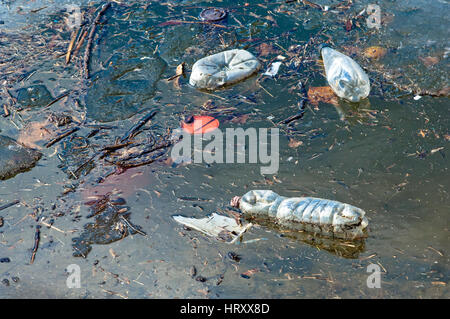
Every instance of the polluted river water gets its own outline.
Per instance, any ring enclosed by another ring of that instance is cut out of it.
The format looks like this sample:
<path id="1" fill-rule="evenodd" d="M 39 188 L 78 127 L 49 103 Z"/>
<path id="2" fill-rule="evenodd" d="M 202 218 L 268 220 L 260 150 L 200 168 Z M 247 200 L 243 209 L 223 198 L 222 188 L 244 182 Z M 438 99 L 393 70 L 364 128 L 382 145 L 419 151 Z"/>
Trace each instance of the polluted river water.
<path id="1" fill-rule="evenodd" d="M 0 180 L 0 298 L 449 298 L 449 149 L 450 135 L 448 65 L 448 1 L 438 0 L 379 1 L 374 10 L 371 0 L 353 1 L 118 1 L 84 1 L 16 1 L 0 1 L 0 135 L 42 154 L 28 160 L 28 167 L 18 169 L 11 148 L 0 146 L 0 170 L 14 172 Z M 201 219 L 214 213 L 233 217 L 230 199 L 256 189 L 272 190 L 285 197 L 316 197 L 347 203 L 365 210 L 368 221 L 367 237 L 357 241 L 332 239 L 284 229 L 268 221 L 254 221 L 239 243 L 231 244 L 182 226 L 172 218 L 177 215 Z M 216 120 L 222 133 L 229 129 L 277 129 L 278 152 L 273 153 L 273 140 L 259 141 L 258 161 L 228 162 L 188 161 L 172 156 L 173 136 L 194 117 L 209 116 Z M 198 90 L 189 84 L 189 75 L 196 60 L 231 49 L 246 49 L 262 63 L 259 71 L 237 83 L 212 90 Z M 353 58 L 365 70 L 371 82 L 370 96 L 356 104 L 337 97 L 328 87 L 319 51 L 322 42 Z M 202 10 L 212 7 L 225 8 L 226 17 L 218 10 L 212 23 L 199 16 Z M 80 271 L 80 287 L 75 289 L 69 278 L 74 268 Z M 273 162 L 261 159 L 261 149 L 270 144 L 267 155 Z M 372 279 L 373 269 L 379 270 L 379 281 Z M 262 174 L 271 164 L 275 170 Z"/>

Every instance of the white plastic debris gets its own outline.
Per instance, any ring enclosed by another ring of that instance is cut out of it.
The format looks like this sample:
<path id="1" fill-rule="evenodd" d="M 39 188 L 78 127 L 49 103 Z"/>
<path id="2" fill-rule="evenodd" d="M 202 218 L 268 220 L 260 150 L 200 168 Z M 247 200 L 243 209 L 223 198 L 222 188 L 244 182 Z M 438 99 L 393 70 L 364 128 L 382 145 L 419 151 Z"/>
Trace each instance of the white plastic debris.
<path id="1" fill-rule="evenodd" d="M 352 102 L 358 102 L 368 96 L 370 92 L 370 82 L 368 76 L 360 66 L 351 58 L 329 47 L 322 47 L 321 52 L 323 59 L 327 81 L 335 93 L 335 94 Z"/>
<path id="2" fill-rule="evenodd" d="M 415 95 L 413 99 L 416 100 L 416 101 L 421 99 L 421 96 L 420 95 L 416 95 L 416 97 Z"/>
<path id="3" fill-rule="evenodd" d="M 229 243 L 233 243 L 237 241 L 242 235 L 246 231 L 253 225 L 251 223 L 244 225 L 239 225 L 235 219 L 213 213 L 211 216 L 204 218 L 199 219 L 180 216 L 174 216 L 175 221 L 195 230 L 199 231 L 209 236 L 224 240 Z"/>
<path id="4" fill-rule="evenodd" d="M 283 63 L 278 61 L 272 63 L 264 74 L 265 75 L 267 75 L 273 77 L 278 73 L 280 65 Z"/>
<path id="5" fill-rule="evenodd" d="M 194 87 L 202 89 L 214 89 L 229 84 L 235 83 L 248 77 L 258 70 L 262 64 L 248 51 L 239 49 L 233 49 L 202 58 L 193 65 L 192 71 L 189 82 Z"/>
<path id="6" fill-rule="evenodd" d="M 239 201 L 239 207 L 243 214 L 249 217 L 257 217 L 268 218 L 281 226 L 295 230 L 303 230 L 334 237 L 352 239 L 364 237 L 364 229 L 368 226 L 368 221 L 363 210 L 354 206 L 336 201 L 310 197 L 297 197 L 289 198 L 281 196 L 270 190 L 252 190 L 245 194 Z"/>

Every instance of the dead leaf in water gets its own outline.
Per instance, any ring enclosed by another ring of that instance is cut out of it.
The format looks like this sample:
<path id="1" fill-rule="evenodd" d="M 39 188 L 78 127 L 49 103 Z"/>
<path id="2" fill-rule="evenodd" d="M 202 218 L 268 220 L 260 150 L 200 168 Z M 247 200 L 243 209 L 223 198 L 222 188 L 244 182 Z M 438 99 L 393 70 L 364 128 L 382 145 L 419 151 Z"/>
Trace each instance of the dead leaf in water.
<path id="1" fill-rule="evenodd" d="M 330 86 L 325 86 L 323 87 L 310 87 L 307 94 L 308 96 L 309 102 L 313 105 L 318 109 L 319 102 L 322 102 L 331 104 L 335 106 L 339 106 L 338 99 L 338 98 L 334 93 Z"/>
<path id="2" fill-rule="evenodd" d="M 245 124 L 249 117 L 249 114 L 242 114 L 244 115 L 235 116 L 230 122 L 232 123 Z"/>
<path id="3" fill-rule="evenodd" d="M 278 27 L 278 25 L 276 21 L 272 16 L 268 15 L 264 17 L 265 19 L 271 22 L 272 22 L 274 27 Z"/>
<path id="4" fill-rule="evenodd" d="M 155 190 L 152 191 L 157 195 L 158 199 L 161 195 L 161 193 Z"/>
<path id="5" fill-rule="evenodd" d="M 447 87 L 440 89 L 437 93 L 438 96 L 449 96 L 450 94 L 450 86 L 447 86 Z"/>
<path id="6" fill-rule="evenodd" d="M 352 30 L 353 24 L 352 19 L 348 19 L 345 24 L 345 30 L 348 32 Z"/>
<path id="7" fill-rule="evenodd" d="M 249 278 L 254 274 L 259 272 L 260 270 L 257 268 L 253 268 L 255 269 L 251 269 L 241 274 L 242 277 L 242 275 L 247 277 Z"/>
<path id="8" fill-rule="evenodd" d="M 250 12 L 249 15 L 257 19 L 261 19 L 262 17 L 253 12 Z"/>
<path id="9" fill-rule="evenodd" d="M 382 15 L 381 20 L 382 25 L 386 26 L 394 21 L 395 15 L 392 13 L 388 13 L 384 12 Z"/>
<path id="10" fill-rule="evenodd" d="M 207 110 L 212 109 L 216 106 L 215 105 L 214 101 L 210 100 L 208 100 L 202 104 L 202 108 Z"/>
<path id="11" fill-rule="evenodd" d="M 434 149 L 433 149 L 429 152 L 432 154 L 433 154 L 444 149 L 444 147 L 439 147 Z"/>
<path id="12" fill-rule="evenodd" d="M 209 289 L 207 288 L 203 289 L 199 289 L 196 291 L 202 294 L 202 295 L 207 296 L 209 293 Z"/>
<path id="13" fill-rule="evenodd" d="M 266 43 L 262 43 L 257 47 L 257 51 L 258 51 L 260 56 L 264 57 L 269 55 L 270 54 L 279 52 L 270 44 Z"/>
<path id="14" fill-rule="evenodd" d="M 109 251 L 109 252 L 111 256 L 115 259 L 115 258 L 119 257 L 119 256 L 111 247 Z"/>
<path id="15" fill-rule="evenodd" d="M 292 138 L 289 141 L 288 147 L 289 146 L 291 148 L 296 148 L 304 144 L 303 143 L 302 141 L 298 141 Z"/>
<path id="16" fill-rule="evenodd" d="M 428 57 L 419 57 L 419 58 L 423 63 L 426 67 L 431 67 L 436 64 L 440 61 L 438 57 L 426 56 Z"/>
<path id="17" fill-rule="evenodd" d="M 431 282 L 433 286 L 446 286 L 447 284 L 446 282 L 440 281 L 434 281 L 432 282 Z"/>
<path id="18" fill-rule="evenodd" d="M 185 49 L 185 55 L 191 55 L 189 56 L 198 55 L 202 55 L 204 54 L 203 50 L 195 46 L 191 46 Z"/>
<path id="19" fill-rule="evenodd" d="M 365 57 L 372 59 L 379 59 L 385 56 L 385 55 L 387 51 L 385 48 L 378 46 L 372 46 L 367 48 L 366 48 L 363 53 Z"/>
<path id="20" fill-rule="evenodd" d="M 428 130 L 421 130 L 423 129 L 419 130 L 418 135 L 422 137 L 423 138 L 425 138 L 428 132 Z"/>
<path id="21" fill-rule="evenodd" d="M 342 49 L 343 53 L 344 53 L 350 56 L 352 55 L 356 55 L 360 53 L 361 51 L 362 50 L 358 47 L 354 46 L 343 46 Z"/>

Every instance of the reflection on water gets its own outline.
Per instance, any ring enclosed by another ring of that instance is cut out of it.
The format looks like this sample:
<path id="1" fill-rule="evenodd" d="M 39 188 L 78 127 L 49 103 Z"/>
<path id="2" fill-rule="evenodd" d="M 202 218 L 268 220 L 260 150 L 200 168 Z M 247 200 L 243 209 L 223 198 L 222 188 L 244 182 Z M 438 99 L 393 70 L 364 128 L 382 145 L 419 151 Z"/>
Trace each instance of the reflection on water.
<path id="1" fill-rule="evenodd" d="M 350 259 L 357 259 L 361 253 L 365 251 L 365 238 L 354 240 L 345 240 L 337 238 L 332 238 L 303 231 L 292 231 L 276 227 L 275 225 L 262 220 L 257 220 L 258 224 L 280 233 L 281 236 L 301 242 L 316 248 L 319 250 L 323 250 L 331 253 L 337 256 Z M 252 222 L 256 222 L 253 219 Z"/>
<path id="2" fill-rule="evenodd" d="M 35 168 L 0 183 L 0 206 L 19 199 L 22 203 L 0 211 L 4 224 L 1 228 L 0 257 L 10 257 L 11 263 L 0 263 L 0 279 L 7 278 L 12 284 L 0 287 L 1 297 L 151 298 L 172 297 L 213 298 L 259 297 L 264 298 L 391 298 L 448 297 L 449 264 L 448 243 L 449 180 L 448 176 L 449 108 L 448 97 L 415 96 L 398 87 L 436 92 L 448 89 L 448 17 L 443 15 L 449 4 L 443 1 L 380 1 L 382 25 L 379 30 L 365 27 L 365 18 L 356 17 L 371 1 L 359 1 L 348 8 L 333 8 L 327 11 L 300 4 L 258 0 L 220 3 L 230 9 L 226 27 L 207 28 L 194 22 L 208 1 L 186 1 L 113 3 L 98 31 L 91 58 L 92 83 L 81 80 L 82 49 L 67 66 L 64 58 L 72 33 L 65 27 L 63 5 L 30 12 L 48 5 L 43 1 L 11 1 L 10 8 L 0 1 L 0 43 L 0 78 L 7 91 L 2 93 L 0 105 L 7 104 L 12 115 L 0 118 L 0 134 L 16 138 L 35 127 L 29 145 L 40 146 L 44 155 Z M 99 159 L 84 168 L 76 178 L 71 174 L 101 147 L 112 144 L 143 116 L 140 112 L 150 107 L 160 110 L 149 126 L 155 135 L 163 136 L 168 128 L 177 129 L 185 116 L 196 114 L 216 116 L 222 128 L 270 127 L 296 113 L 302 93 L 301 86 L 320 87 L 327 85 L 315 46 L 320 39 L 333 45 L 359 62 L 371 78 L 372 94 L 359 105 L 330 99 L 308 104 L 302 119 L 280 127 L 280 169 L 276 175 L 260 176 L 260 164 L 192 164 L 173 167 L 169 159 L 114 174 L 114 167 Z M 246 233 L 242 244 L 233 247 L 180 226 L 170 217 L 178 214 L 200 218 L 215 212 L 226 214 L 230 199 L 251 189 L 270 189 L 284 196 L 314 196 L 348 203 L 366 210 L 369 221 L 368 237 L 362 242 L 335 241 L 302 233 L 285 232 L 262 223 Z M 197 58 L 231 48 L 246 48 L 261 60 L 264 72 L 278 55 L 285 58 L 276 77 L 253 77 L 241 83 L 213 92 L 199 92 L 188 85 L 188 78 L 180 77 L 178 82 L 170 81 L 178 64 L 185 62 L 188 73 Z M 107 225 L 113 229 L 115 238 L 89 239 L 90 251 L 86 259 L 73 257 L 72 239 L 87 234 L 84 226 L 90 223 L 88 202 L 110 193 L 126 200 L 129 225 L 139 225 L 147 237 L 130 231 L 124 237 L 117 219 Z M 107 128 L 84 126 L 75 134 L 50 148 L 42 146 L 49 133 L 37 134 L 44 126 L 51 132 L 61 129 L 47 121 L 50 112 L 70 114 L 74 123 L 104 124 Z M 81 266 L 81 290 L 67 289 L 65 268 L 74 262 Z M 377 264 L 382 272 L 381 290 L 366 287 L 368 264 Z M 44 218 L 40 246 L 33 264 L 29 265 L 36 219 Z M 386 54 L 377 60 L 364 55 L 364 49 L 373 46 L 386 47 Z M 69 90 L 73 93 L 44 110 L 50 100 Z M 193 265 L 206 282 L 195 281 L 188 272 Z M 95 6 L 81 7 L 86 17 L 95 16 Z M 242 257 L 238 263 L 226 257 L 231 250 Z M 319 39 L 307 50 L 304 45 L 320 31 Z M 32 107 L 12 103 L 8 93 Z M 321 5 L 335 5 L 341 1 L 316 0 Z M 23 90 L 30 87 L 39 88 L 38 95 Z M 97 179 L 113 172 L 99 184 Z M 21 277 L 19 282 L 10 281 L 13 276 Z"/>

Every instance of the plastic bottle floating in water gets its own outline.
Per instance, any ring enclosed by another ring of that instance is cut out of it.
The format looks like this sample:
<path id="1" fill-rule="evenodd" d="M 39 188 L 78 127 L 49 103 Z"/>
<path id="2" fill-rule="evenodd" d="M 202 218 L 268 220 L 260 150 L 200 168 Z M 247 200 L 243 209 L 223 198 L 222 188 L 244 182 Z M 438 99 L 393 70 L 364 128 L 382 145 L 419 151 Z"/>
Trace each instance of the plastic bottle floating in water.
<path id="1" fill-rule="evenodd" d="M 368 76 L 360 66 L 351 58 L 329 47 L 324 47 L 320 50 L 323 59 L 327 80 L 334 92 L 340 97 L 348 100 L 352 102 L 358 102 L 368 96 L 370 92 L 370 82 Z"/>
<path id="2" fill-rule="evenodd" d="M 310 197 L 297 197 L 289 198 L 281 196 L 270 190 L 251 190 L 240 198 L 233 199 L 232 205 L 239 208 L 244 215 L 251 218 L 266 218 L 287 229 L 308 231 L 327 236 L 349 239 L 353 239 L 365 237 L 365 229 L 368 225 L 368 221 L 363 210 L 354 206 L 336 201 Z"/>

